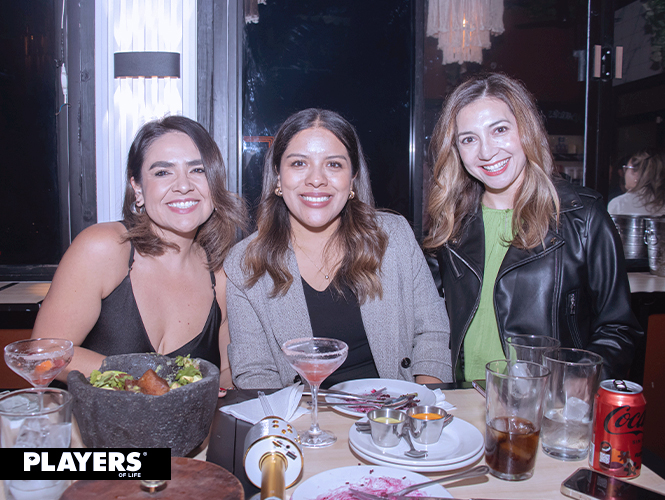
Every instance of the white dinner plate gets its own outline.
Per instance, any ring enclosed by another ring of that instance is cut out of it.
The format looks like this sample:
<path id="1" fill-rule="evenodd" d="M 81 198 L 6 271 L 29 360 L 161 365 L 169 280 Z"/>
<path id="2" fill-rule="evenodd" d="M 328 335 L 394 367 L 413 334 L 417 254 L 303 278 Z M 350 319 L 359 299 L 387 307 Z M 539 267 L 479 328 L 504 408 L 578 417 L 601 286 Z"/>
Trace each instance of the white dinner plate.
<path id="1" fill-rule="evenodd" d="M 369 433 L 359 433 L 354 423 L 349 430 L 349 442 L 355 450 L 365 455 L 363 458 L 371 457 L 393 465 L 401 465 L 411 467 L 438 467 L 457 464 L 475 457 L 484 450 L 484 440 L 480 431 L 473 425 L 455 416 L 451 423 L 444 428 L 439 441 L 430 445 L 424 445 L 414 442 L 415 448 L 427 450 L 427 456 L 419 459 L 409 458 L 403 454 L 410 449 L 405 441 L 401 440 L 397 446 L 386 448 L 375 445 Z"/>
<path id="2" fill-rule="evenodd" d="M 339 383 L 329 389 L 339 390 L 355 394 L 364 395 L 369 394 L 373 391 L 386 386 L 386 393 L 393 397 L 398 397 L 404 394 L 417 393 L 418 405 L 432 405 L 436 404 L 436 396 L 432 390 L 422 385 L 401 380 L 374 378 L 351 380 Z M 364 417 L 367 413 L 353 409 L 353 407 L 335 406 L 335 410 L 351 416 Z M 326 401 L 330 403 L 339 402 L 343 399 L 326 397 Z"/>
<path id="3" fill-rule="evenodd" d="M 378 465 L 387 466 L 417 472 L 434 473 L 457 470 L 472 465 L 484 455 L 484 448 L 481 448 L 477 454 L 466 460 L 449 464 L 429 466 L 427 465 L 417 465 L 419 466 L 397 464 L 384 461 L 372 456 L 367 455 L 352 445 L 349 445 L 352 451 L 361 458 Z"/>
<path id="4" fill-rule="evenodd" d="M 320 473 L 302 482 L 293 492 L 290 500 L 358 500 L 347 491 L 351 488 L 378 494 L 398 491 L 410 485 L 426 482 L 432 479 L 420 474 L 388 467 L 387 466 L 352 466 L 333 469 Z M 410 495 L 430 496 L 452 498 L 449 492 L 442 486 L 437 484 L 418 490 Z"/>

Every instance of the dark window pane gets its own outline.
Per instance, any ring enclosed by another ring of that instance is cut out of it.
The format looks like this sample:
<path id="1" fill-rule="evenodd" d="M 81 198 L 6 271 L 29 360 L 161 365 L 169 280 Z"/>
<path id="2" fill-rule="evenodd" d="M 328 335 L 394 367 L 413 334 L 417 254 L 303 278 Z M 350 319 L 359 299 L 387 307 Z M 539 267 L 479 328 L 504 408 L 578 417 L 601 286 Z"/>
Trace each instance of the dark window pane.
<path id="1" fill-rule="evenodd" d="M 411 218 L 410 208 L 409 155 L 413 39 L 412 26 L 412 1 L 386 0 L 378 3 L 353 0 L 282 0 L 259 6 L 259 23 L 246 25 L 244 47 L 243 130 L 243 195 L 253 204 L 260 196 L 262 163 L 268 144 L 264 139 L 275 134 L 281 122 L 294 112 L 311 107 L 327 108 L 339 112 L 356 127 L 370 167 L 374 195 L 378 206 L 395 210 Z"/>
<path id="2" fill-rule="evenodd" d="M 60 213 L 57 174 L 56 122 L 57 102 L 56 83 L 59 73 L 55 60 L 59 58 L 59 37 L 55 35 L 54 0 L 32 0 L 28 1 L 0 0 L 0 157 L 3 163 L 0 189 L 0 265 L 40 265 L 57 263 L 60 255 Z"/>

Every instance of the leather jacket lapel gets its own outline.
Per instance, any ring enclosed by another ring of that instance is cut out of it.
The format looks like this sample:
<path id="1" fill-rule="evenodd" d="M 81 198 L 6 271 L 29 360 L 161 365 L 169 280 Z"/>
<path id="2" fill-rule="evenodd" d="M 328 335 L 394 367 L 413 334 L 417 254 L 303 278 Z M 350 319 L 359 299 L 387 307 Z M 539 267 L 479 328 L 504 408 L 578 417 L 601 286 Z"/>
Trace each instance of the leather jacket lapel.
<path id="1" fill-rule="evenodd" d="M 530 250 L 519 249 L 511 245 L 508 250 L 499 270 L 497 279 L 500 279 L 503 274 L 519 266 L 540 258 L 546 255 L 560 247 L 564 244 L 563 238 L 552 230 L 549 230 L 545 238 L 546 248 L 542 244 Z"/>
<path id="2" fill-rule="evenodd" d="M 452 241 L 448 246 L 448 250 L 466 265 L 478 278 L 481 282 L 484 270 L 485 253 L 484 234 L 484 229 L 481 209 L 479 205 L 479 210 L 466 221 L 461 237 L 457 240 Z M 455 263 L 455 259 L 451 258 L 451 266 L 460 278 L 466 271 Z"/>

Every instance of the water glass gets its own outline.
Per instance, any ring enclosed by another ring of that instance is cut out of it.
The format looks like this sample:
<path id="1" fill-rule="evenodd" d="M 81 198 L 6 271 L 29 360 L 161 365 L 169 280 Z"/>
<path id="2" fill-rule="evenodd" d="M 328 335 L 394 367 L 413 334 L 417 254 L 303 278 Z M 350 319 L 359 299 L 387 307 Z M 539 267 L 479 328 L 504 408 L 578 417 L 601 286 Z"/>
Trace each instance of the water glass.
<path id="1" fill-rule="evenodd" d="M 486 366 L 486 423 L 485 458 L 491 474 L 501 479 L 514 481 L 528 479 L 533 475 L 538 447 L 539 437 L 541 427 L 544 395 L 550 372 L 548 368 L 538 363 L 503 359 L 489 362 Z"/>
<path id="2" fill-rule="evenodd" d="M 69 448 L 71 443 L 71 421 L 72 397 L 67 391 L 53 388 L 36 388 L 11 392 L 0 398 L 0 443 L 2 448 Z M 70 482 L 66 480 L 4 480 L 5 498 L 9 500 L 25 500 L 38 498 L 42 500 L 58 500 Z"/>
<path id="3" fill-rule="evenodd" d="M 599 385 L 602 360 L 600 355 L 584 350 L 568 348 L 559 348 L 546 351 L 543 356 L 543 364 L 550 369 L 551 373 L 544 405 L 544 415 L 541 434 L 543 451 L 550 456 L 565 461 L 581 460 L 587 457 L 592 427 L 592 417 L 594 397 Z"/>
<path id="4" fill-rule="evenodd" d="M 538 363 L 542 363 L 542 354 L 548 349 L 560 347 L 560 341 L 552 337 L 543 335 L 512 334 L 505 337 L 507 349 L 507 358 L 513 360 L 528 361 Z"/>

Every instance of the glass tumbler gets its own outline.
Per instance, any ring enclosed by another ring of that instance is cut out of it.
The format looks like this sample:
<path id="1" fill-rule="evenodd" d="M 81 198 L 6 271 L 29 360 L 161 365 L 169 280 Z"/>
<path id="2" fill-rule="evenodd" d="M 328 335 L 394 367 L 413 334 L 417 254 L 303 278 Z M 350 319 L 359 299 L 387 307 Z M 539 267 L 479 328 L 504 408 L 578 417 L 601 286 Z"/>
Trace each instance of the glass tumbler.
<path id="1" fill-rule="evenodd" d="M 544 394 L 550 372 L 548 368 L 538 363 L 503 359 L 489 362 L 486 366 L 486 423 L 485 458 L 491 474 L 501 479 L 514 481 L 528 479 L 533 475 L 538 447 L 542 418 Z"/>
<path id="2" fill-rule="evenodd" d="M 543 451 L 550 456 L 565 461 L 581 460 L 587 457 L 591 433 L 594 398 L 600 382 L 600 374 L 603 360 L 600 355 L 584 350 L 569 348 L 559 348 L 546 351 L 543 356 L 543 364 L 550 369 L 551 374 L 546 393 L 541 438 Z"/>
<path id="3" fill-rule="evenodd" d="M 71 443 L 71 433 L 72 397 L 70 393 L 64 390 L 53 388 L 35 388 L 11 392 L 0 398 L 0 410 L 1 444 L 2 448 L 69 448 Z M 71 481 L 65 480 L 4 480 L 5 499 L 9 500 L 25 500 L 38 498 L 42 500 L 58 500 Z"/>

